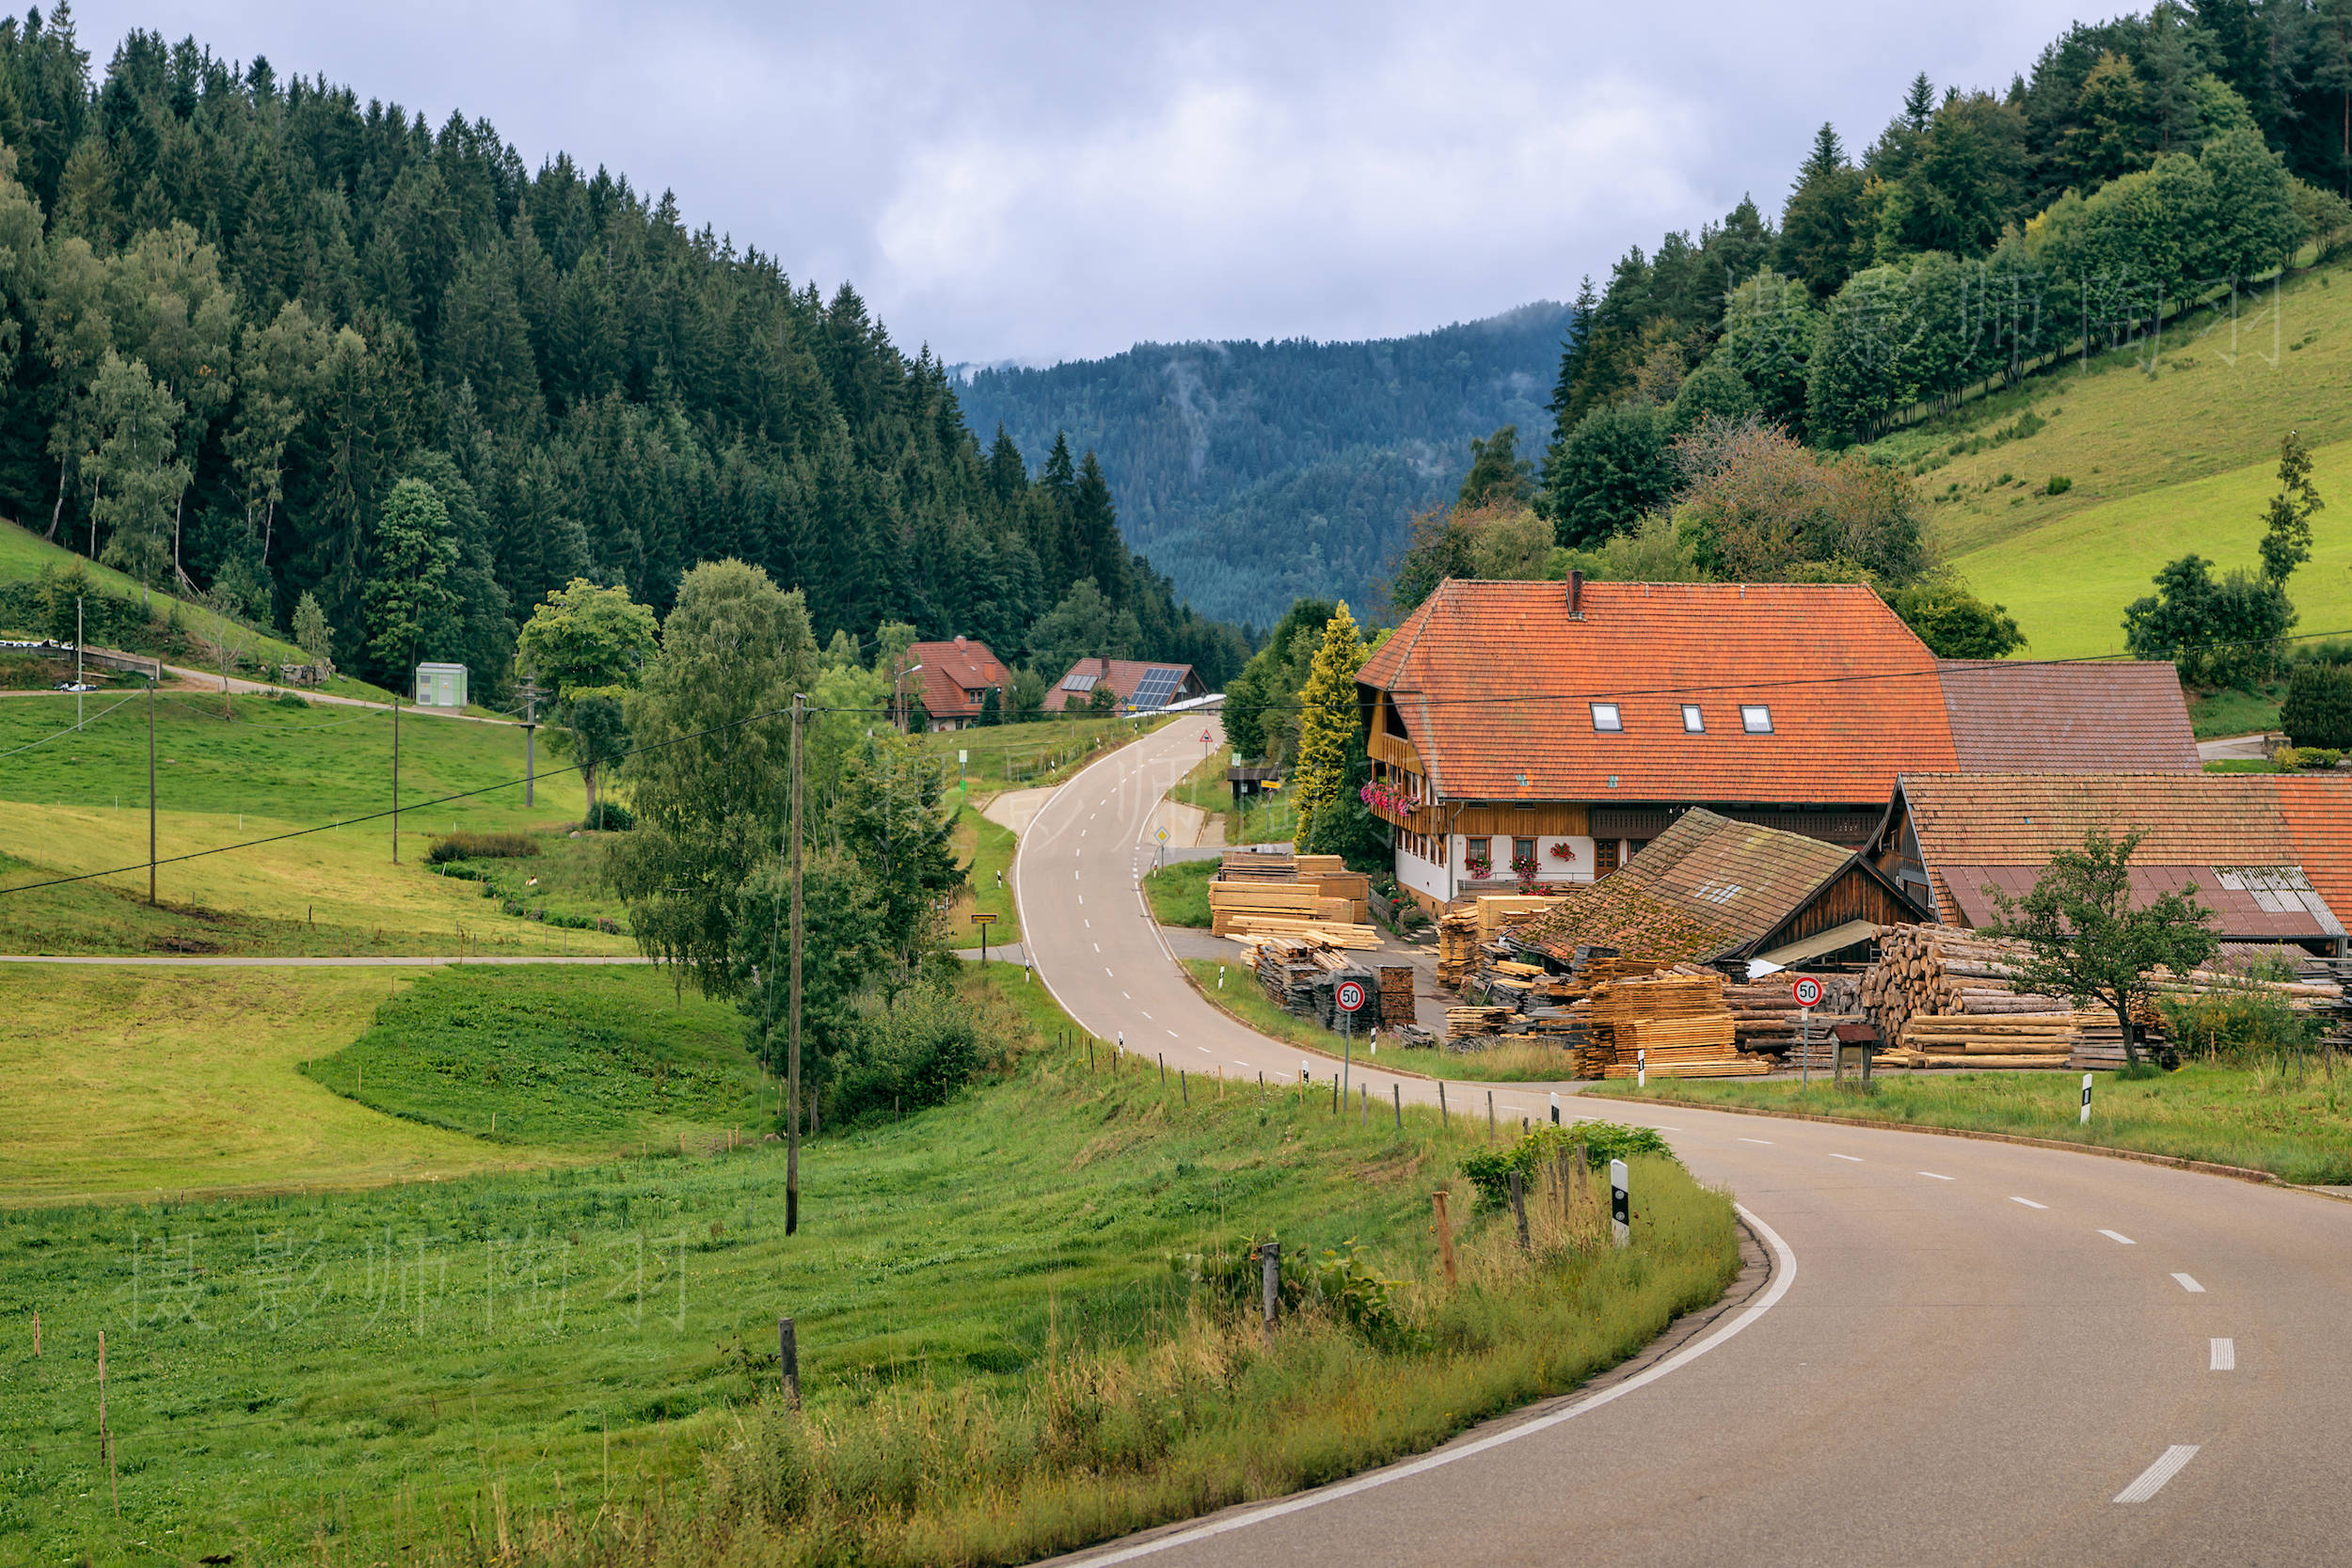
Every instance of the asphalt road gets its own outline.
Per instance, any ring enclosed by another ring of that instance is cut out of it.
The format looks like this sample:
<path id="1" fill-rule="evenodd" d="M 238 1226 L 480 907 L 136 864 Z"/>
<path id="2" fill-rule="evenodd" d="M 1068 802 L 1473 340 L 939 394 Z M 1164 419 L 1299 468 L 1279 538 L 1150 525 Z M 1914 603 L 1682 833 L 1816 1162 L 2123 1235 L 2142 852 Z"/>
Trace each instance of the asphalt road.
<path id="1" fill-rule="evenodd" d="M 2352 1423 L 2352 1204 L 2095 1156 L 1915 1134 L 1613 1103 L 1606 1115 L 1660 1125 L 1696 1175 L 1730 1188 L 1773 1257 L 1770 1287 L 1643 1378 L 1353 1481 L 1077 1554 L 1079 1562 L 1472 1564 L 1590 1560 L 1611 1564 L 2312 1564 L 2352 1561 L 2345 1428 Z M 1300 1053 L 1247 1029 L 1201 999 L 1168 958 L 1140 901 L 1151 802 L 1203 755 L 1200 722 L 1184 722 L 1103 759 L 1067 784 L 1024 837 L 1014 874 L 1025 937 L 1039 974 L 1082 1027 L 1186 1069 L 1295 1083 Z M 1555 1089 L 1571 1116 L 1573 1084 L 1495 1088 L 1498 1117 L 1545 1118 Z M 1359 1070 L 1374 1098 L 1434 1101 L 1434 1085 Z M 1453 1085 L 1448 1100 L 1483 1116 L 1488 1085 Z"/>

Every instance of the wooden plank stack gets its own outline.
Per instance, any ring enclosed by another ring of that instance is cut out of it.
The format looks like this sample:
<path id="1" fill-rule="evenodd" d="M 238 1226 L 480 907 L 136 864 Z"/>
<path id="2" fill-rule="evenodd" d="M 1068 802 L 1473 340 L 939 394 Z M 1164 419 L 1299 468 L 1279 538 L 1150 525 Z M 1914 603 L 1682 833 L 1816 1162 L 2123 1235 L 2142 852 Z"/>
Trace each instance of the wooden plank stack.
<path id="1" fill-rule="evenodd" d="M 1414 968 L 1408 964 L 1389 964 L 1377 966 L 1378 1014 L 1382 1022 L 1401 1024 L 1412 1022 L 1416 1014 Z"/>
<path id="2" fill-rule="evenodd" d="M 1292 856 L 1229 850 L 1221 859 L 1218 875 L 1208 883 L 1213 935 L 1225 936 L 1322 934 L 1354 947 L 1376 947 L 1379 934 L 1369 923 L 1368 878 L 1345 871 L 1338 856 Z"/>
<path id="3" fill-rule="evenodd" d="M 1762 1070 L 1754 1057 L 1743 1057 L 1735 1048 L 1736 1021 L 1724 1004 L 1723 976 L 1709 973 L 1687 973 L 1610 981 L 1592 992 L 1587 1037 L 1575 1053 L 1579 1077 L 1630 1078 L 1637 1072 L 1637 1052 L 1645 1054 L 1647 1072 L 1663 1077 L 1744 1076 Z"/>
<path id="4" fill-rule="evenodd" d="M 1486 949 L 1502 933 L 1547 911 L 1562 901 L 1558 897 L 1508 895 L 1486 895 L 1456 901 L 1446 910 L 1438 922 L 1439 947 L 1438 981 L 1444 989 L 1460 990 L 1489 955 Z"/>

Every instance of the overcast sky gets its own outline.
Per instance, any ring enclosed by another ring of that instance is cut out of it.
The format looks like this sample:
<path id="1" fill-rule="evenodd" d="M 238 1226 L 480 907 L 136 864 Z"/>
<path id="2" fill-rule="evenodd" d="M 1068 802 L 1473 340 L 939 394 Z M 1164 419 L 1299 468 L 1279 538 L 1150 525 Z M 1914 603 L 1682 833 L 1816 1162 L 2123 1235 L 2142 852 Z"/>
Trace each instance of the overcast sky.
<path id="1" fill-rule="evenodd" d="M 888 0 L 823 7 L 421 0 L 364 7 L 277 0 L 79 0 L 80 36 L 100 63 L 132 25 L 187 35 L 239 61 L 264 53 L 280 74 L 318 72 L 429 117 L 486 115 L 532 167 L 558 149 L 677 194 L 685 214 L 776 256 L 797 278 L 854 283 L 905 346 L 927 341 L 951 360 L 1051 360 L 1115 352 L 1140 339 L 1387 336 L 1572 293 L 1629 245 L 1718 216 L 1746 191 L 1775 212 L 1816 125 L 1830 119 L 1856 150 L 1877 135 L 1912 75 L 1998 88 L 2077 12 L 2060 0 L 1898 7 L 1842 0 L 1583 5 L 1326 0 L 1314 5 L 955 6 Z"/>

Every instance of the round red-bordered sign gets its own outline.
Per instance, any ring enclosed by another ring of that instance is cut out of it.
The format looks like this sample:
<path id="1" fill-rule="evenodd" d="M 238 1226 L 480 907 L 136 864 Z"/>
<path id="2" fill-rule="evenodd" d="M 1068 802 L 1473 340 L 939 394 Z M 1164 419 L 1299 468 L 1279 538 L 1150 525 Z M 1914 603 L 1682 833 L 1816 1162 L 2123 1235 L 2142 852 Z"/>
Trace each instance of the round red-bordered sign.
<path id="1" fill-rule="evenodd" d="M 1797 979 L 1793 988 L 1794 1000 L 1802 1006 L 1808 1007 L 1816 1006 L 1821 1001 L 1822 989 L 1819 980 L 1809 977 Z"/>
<path id="2" fill-rule="evenodd" d="M 1340 1010 L 1352 1014 L 1361 1009 L 1365 1004 L 1366 996 L 1364 989 L 1359 982 L 1344 981 L 1340 983 L 1335 991 L 1335 1004 Z"/>

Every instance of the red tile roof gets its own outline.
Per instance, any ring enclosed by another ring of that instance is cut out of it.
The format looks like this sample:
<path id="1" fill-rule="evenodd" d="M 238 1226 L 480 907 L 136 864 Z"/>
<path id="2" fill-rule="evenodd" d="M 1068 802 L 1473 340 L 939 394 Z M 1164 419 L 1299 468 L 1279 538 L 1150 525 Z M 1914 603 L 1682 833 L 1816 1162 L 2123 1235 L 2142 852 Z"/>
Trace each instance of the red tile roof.
<path id="1" fill-rule="evenodd" d="M 2273 785 L 2296 859 L 2313 886 L 2341 916 L 2352 922 L 2352 775 L 2273 776 L 2265 781 Z"/>
<path id="2" fill-rule="evenodd" d="M 2175 668 L 2168 662 L 2103 660 L 2066 662 L 1942 660 L 1938 668 L 1958 767 L 1966 771 L 2201 773 L 2201 765 Z"/>
<path id="3" fill-rule="evenodd" d="M 1003 692 L 1010 683 L 1005 665 L 982 643 L 960 637 L 952 641 L 922 642 L 912 645 L 898 667 L 903 670 L 918 664 L 922 667 L 916 673 L 926 713 L 936 719 L 976 718 L 982 710 L 985 690 L 993 687 Z M 975 690 L 983 694 L 979 699 L 967 695 Z"/>
<path id="4" fill-rule="evenodd" d="M 1093 684 L 1108 685 L 1122 706 L 1130 703 L 1147 673 L 1154 670 L 1178 672 L 1176 687 L 1167 702 L 1182 701 L 1206 694 L 1204 686 L 1190 665 L 1163 661 L 1112 659 L 1091 657 L 1078 659 L 1048 693 L 1044 705 L 1046 711 L 1088 707 Z M 1094 677 L 1086 689 L 1072 689 L 1073 680 L 1083 677 Z"/>
<path id="5" fill-rule="evenodd" d="M 1438 795 L 1454 800 L 1679 800 L 1853 803 L 1886 799 L 1899 773 L 1957 765 L 1936 658 L 1868 587 L 1834 584 L 1584 584 L 1581 618 L 1570 617 L 1563 582 L 1447 581 L 1381 645 L 1358 678 L 1391 692 Z M 1597 733 L 1589 704 L 1617 703 L 1624 733 Z M 1768 705 L 1772 734 L 1743 733 L 1740 705 Z M 1685 734 L 1680 704 L 1699 705 L 1706 733 Z"/>

